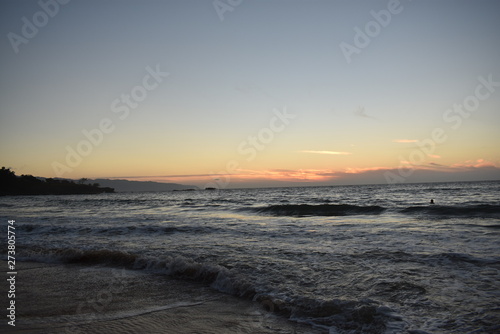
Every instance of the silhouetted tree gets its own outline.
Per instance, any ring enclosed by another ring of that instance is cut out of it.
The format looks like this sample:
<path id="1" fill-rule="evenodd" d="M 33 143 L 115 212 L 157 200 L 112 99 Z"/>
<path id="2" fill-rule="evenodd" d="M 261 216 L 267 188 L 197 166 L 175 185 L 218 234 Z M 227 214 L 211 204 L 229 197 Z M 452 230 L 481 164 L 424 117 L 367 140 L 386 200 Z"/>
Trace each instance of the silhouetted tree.
<path id="1" fill-rule="evenodd" d="M 83 183 L 89 179 L 84 178 L 80 179 L 78 184 L 72 181 L 49 178 L 42 180 L 31 175 L 26 175 L 16 176 L 15 173 L 8 168 L 2 167 L 0 170 L 0 195 L 31 195 L 52 194 L 56 195 L 61 194 L 93 194 L 107 192 L 114 192 L 114 188 L 100 188 L 99 184 L 95 183 L 92 185 Z"/>

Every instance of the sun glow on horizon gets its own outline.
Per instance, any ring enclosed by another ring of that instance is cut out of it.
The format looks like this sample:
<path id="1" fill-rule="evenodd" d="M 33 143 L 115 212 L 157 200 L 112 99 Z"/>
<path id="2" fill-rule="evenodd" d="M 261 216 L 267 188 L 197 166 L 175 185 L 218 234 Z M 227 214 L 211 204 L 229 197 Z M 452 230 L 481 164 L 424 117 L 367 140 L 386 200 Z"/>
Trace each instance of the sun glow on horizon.
<path id="1" fill-rule="evenodd" d="M 113 179 L 124 179 L 132 181 L 147 181 L 188 184 L 203 188 L 209 186 L 214 186 L 221 188 L 253 187 L 252 184 L 256 184 L 260 187 L 267 186 L 286 186 L 286 184 L 299 185 L 313 185 L 360 184 L 377 183 L 382 184 L 387 183 L 385 173 L 397 173 L 401 169 L 406 171 L 411 168 L 416 176 L 421 173 L 425 175 L 440 175 L 445 172 L 452 176 L 457 174 L 457 179 L 468 174 L 473 175 L 473 172 L 482 171 L 495 174 L 500 167 L 491 162 L 481 159 L 473 161 L 466 161 L 448 166 L 434 163 L 429 163 L 417 166 L 413 166 L 408 162 L 403 161 L 399 167 L 385 167 L 347 168 L 342 170 L 326 169 L 301 169 L 297 170 L 277 169 L 263 170 L 241 169 L 236 170 L 232 173 L 224 173 L 224 172 L 209 174 L 140 176 L 102 177 Z M 408 182 L 421 182 L 426 180 L 413 177 L 408 178 Z"/>

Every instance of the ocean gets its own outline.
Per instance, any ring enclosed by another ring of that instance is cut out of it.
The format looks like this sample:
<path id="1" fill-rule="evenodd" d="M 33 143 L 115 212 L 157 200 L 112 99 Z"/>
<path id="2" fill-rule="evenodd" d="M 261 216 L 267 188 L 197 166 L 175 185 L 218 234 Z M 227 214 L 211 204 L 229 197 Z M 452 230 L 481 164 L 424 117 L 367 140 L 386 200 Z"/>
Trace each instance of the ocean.
<path id="1" fill-rule="evenodd" d="M 1 197 L 0 201 L 1 231 L 7 236 L 7 221 L 14 219 L 16 228 L 16 260 L 49 263 L 71 263 L 93 268 L 101 267 L 132 270 L 157 277 L 172 278 L 179 284 L 197 282 L 201 288 L 253 301 L 271 314 L 329 334 L 340 333 L 500 333 L 500 181 L 480 182 L 248 189 L 203 190 L 154 193 L 125 193 L 90 195 Z M 3 259 L 7 258 L 6 247 L 2 247 Z M 154 292 L 159 298 L 163 292 L 159 289 Z"/>

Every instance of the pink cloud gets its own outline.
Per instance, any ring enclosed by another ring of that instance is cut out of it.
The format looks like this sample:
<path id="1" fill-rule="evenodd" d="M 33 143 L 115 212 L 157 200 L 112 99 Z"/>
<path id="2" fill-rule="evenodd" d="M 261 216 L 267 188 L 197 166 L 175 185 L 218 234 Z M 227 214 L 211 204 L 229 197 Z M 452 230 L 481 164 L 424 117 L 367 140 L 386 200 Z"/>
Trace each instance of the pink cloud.
<path id="1" fill-rule="evenodd" d="M 393 140 L 393 142 L 400 143 L 414 143 L 418 142 L 418 140 L 412 139 L 397 139 Z"/>
<path id="2" fill-rule="evenodd" d="M 492 167 L 496 167 L 496 166 L 493 162 L 487 161 L 483 159 L 478 159 L 476 160 L 468 160 L 462 163 L 457 163 L 451 166 L 451 167 L 455 168 L 468 169 L 473 168 Z"/>
<path id="3" fill-rule="evenodd" d="M 493 163 L 482 159 L 476 159 L 450 165 L 437 164 L 433 162 L 423 165 L 413 166 L 408 162 L 402 162 L 399 167 L 366 167 L 358 168 L 354 167 L 341 170 L 331 169 L 272 169 L 262 170 L 238 169 L 233 173 L 180 175 L 148 176 L 123 177 L 123 179 L 163 182 L 171 182 L 196 185 L 202 188 L 208 183 L 217 183 L 214 185 L 224 188 L 247 187 L 288 186 L 313 185 L 354 184 L 386 183 L 385 175 L 389 172 L 400 176 L 400 170 L 407 171 L 412 170 L 411 177 L 404 178 L 404 182 L 428 182 L 439 181 L 500 179 L 500 168 Z"/>
<path id="4" fill-rule="evenodd" d="M 308 150 L 304 150 L 302 151 L 298 151 L 301 153 L 305 153 L 320 154 L 337 155 L 350 155 L 353 153 L 349 152 L 329 151 L 320 151 Z"/>

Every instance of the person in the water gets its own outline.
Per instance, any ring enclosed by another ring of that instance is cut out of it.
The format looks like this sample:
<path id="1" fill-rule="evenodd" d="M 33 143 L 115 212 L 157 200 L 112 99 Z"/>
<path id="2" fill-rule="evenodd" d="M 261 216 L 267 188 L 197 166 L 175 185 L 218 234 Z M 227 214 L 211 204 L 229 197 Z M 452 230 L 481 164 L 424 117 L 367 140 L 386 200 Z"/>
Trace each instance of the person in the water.
<path id="1" fill-rule="evenodd" d="M 430 204 L 434 204 L 434 199 L 431 199 L 430 202 Z"/>

